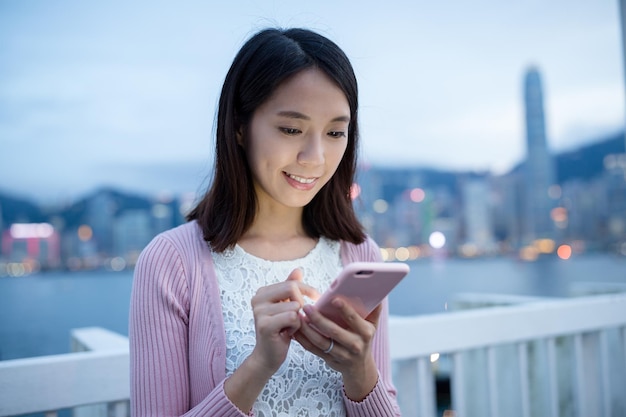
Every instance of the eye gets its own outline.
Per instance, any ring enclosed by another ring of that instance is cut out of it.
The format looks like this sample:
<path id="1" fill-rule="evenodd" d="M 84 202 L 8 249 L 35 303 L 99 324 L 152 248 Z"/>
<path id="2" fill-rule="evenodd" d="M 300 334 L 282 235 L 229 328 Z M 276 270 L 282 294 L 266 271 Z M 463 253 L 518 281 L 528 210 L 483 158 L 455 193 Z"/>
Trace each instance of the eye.
<path id="1" fill-rule="evenodd" d="M 279 130 L 284 134 L 292 136 L 301 133 L 301 131 L 300 130 L 296 128 L 284 127 L 279 127 Z"/>
<path id="2" fill-rule="evenodd" d="M 328 132 L 328 135 L 334 138 L 337 138 L 346 137 L 346 133 L 343 131 L 332 131 Z"/>

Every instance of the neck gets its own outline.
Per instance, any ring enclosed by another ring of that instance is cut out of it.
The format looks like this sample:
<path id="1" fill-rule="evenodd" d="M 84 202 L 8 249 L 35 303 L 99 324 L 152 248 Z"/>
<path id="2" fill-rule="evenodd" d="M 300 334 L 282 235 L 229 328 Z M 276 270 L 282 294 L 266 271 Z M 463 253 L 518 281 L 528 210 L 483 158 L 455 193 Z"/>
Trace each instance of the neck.
<path id="1" fill-rule="evenodd" d="M 271 240 L 287 239 L 307 236 L 303 226 L 302 217 L 303 210 L 299 208 L 295 209 L 290 208 L 281 210 L 258 210 L 255 218 L 252 224 L 244 236 L 253 236 L 256 238 Z"/>
<path id="2" fill-rule="evenodd" d="M 278 210 L 259 210 L 253 223 L 243 236 L 239 239 L 238 244 L 251 254 L 267 260 L 286 260 L 295 259 L 305 256 L 315 245 L 318 240 L 307 236 L 302 223 L 302 209 L 289 208 Z"/>

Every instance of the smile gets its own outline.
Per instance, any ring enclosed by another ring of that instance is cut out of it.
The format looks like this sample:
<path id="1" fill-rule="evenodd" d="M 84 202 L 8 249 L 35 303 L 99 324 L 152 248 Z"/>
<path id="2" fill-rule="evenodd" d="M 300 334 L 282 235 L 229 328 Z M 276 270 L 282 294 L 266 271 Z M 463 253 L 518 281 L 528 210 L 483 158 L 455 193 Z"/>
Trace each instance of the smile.
<path id="1" fill-rule="evenodd" d="M 317 178 L 306 178 L 287 173 L 285 171 L 285 175 L 286 175 L 290 178 L 302 184 L 310 184 L 314 182 Z"/>

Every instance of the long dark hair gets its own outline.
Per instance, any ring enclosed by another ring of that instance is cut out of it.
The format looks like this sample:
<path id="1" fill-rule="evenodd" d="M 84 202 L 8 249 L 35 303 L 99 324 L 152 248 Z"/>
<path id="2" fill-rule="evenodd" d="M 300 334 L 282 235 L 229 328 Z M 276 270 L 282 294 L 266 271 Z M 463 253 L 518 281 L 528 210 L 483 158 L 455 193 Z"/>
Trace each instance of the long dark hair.
<path id="1" fill-rule="evenodd" d="M 356 173 L 358 146 L 358 91 L 356 78 L 352 67 L 345 53 L 334 43 L 325 37 L 306 29 L 266 29 L 259 32 L 246 42 L 236 56 L 226 76 L 220 96 L 217 120 L 216 139 L 215 169 L 213 181 L 205 196 L 187 216 L 187 221 L 196 220 L 202 229 L 204 237 L 215 251 L 220 252 L 235 244 L 251 225 L 255 217 L 257 204 L 252 177 L 244 149 L 238 145 L 237 132 L 245 132 L 256 109 L 267 100 L 279 85 L 289 77 L 309 68 L 318 68 L 333 80 L 345 94 L 350 107 L 350 121 L 346 151 L 334 175 L 303 210 L 303 223 L 306 233 L 312 237 L 324 236 L 331 239 L 360 243 L 366 238 L 363 229 L 355 214 L 349 192 Z"/>

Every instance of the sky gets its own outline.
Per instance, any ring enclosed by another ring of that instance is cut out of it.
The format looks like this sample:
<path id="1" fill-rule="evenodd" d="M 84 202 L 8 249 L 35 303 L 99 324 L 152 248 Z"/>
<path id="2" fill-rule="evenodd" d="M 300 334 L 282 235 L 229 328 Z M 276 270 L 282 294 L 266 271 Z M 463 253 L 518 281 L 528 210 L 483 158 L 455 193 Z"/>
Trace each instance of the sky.
<path id="1" fill-rule="evenodd" d="M 531 65 L 538 68 L 542 76 L 549 147 L 554 151 L 571 149 L 623 129 L 626 112 L 619 5 L 617 0 L 565 0 L 509 2 L 490 0 L 437 2 L 418 0 L 360 1 L 322 0 L 302 2 L 274 0 L 185 1 L 20 1 L 0 0 L 0 190 L 43 202 L 71 201 L 103 185 L 148 195 L 203 193 L 212 164 L 215 107 L 223 79 L 238 49 L 256 31 L 266 27 L 309 27 L 341 45 L 355 67 L 360 89 L 361 160 L 368 164 L 390 166 L 422 166 L 453 170 L 470 170 L 503 173 L 525 158 L 522 90 L 524 73 Z"/>

